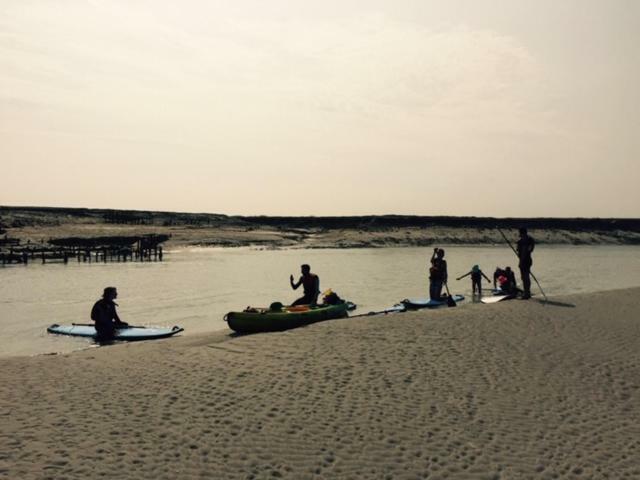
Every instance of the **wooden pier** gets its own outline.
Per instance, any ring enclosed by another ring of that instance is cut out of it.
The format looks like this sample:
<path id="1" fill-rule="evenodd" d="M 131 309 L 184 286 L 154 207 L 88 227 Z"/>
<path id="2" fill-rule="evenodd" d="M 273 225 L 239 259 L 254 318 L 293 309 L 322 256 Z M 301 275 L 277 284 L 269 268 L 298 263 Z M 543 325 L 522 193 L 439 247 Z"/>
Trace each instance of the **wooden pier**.
<path id="1" fill-rule="evenodd" d="M 18 239 L 0 239 L 0 264 L 4 265 L 16 263 L 27 264 L 31 262 L 39 262 L 43 263 L 58 262 L 67 263 L 72 260 L 85 263 L 100 262 L 134 262 L 163 261 L 164 254 L 162 245 L 170 236 L 150 234 L 141 236 L 95 237 L 76 237 L 52 239 L 41 245 L 37 245 L 29 243 L 22 245 Z"/>

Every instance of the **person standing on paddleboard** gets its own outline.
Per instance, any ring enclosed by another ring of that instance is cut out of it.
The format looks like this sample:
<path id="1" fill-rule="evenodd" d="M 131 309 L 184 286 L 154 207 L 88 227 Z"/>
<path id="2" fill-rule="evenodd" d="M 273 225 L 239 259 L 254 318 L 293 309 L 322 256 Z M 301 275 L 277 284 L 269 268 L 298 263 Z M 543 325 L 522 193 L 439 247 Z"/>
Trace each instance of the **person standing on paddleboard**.
<path id="1" fill-rule="evenodd" d="M 317 298 L 320 293 L 320 282 L 319 277 L 315 274 L 311 273 L 309 264 L 304 264 L 300 266 L 302 275 L 295 284 L 293 275 L 290 275 L 290 282 L 292 289 L 296 290 L 303 284 L 304 296 L 296 300 L 292 304 L 292 306 L 303 305 L 317 305 Z"/>
<path id="2" fill-rule="evenodd" d="M 441 297 L 443 285 L 447 282 L 447 263 L 444 259 L 445 252 L 444 249 L 435 247 L 430 261 L 431 265 L 429 269 L 429 274 L 430 286 L 429 291 L 430 299 L 436 301 L 441 301 Z"/>
<path id="3" fill-rule="evenodd" d="M 91 319 L 95 322 L 95 326 L 97 334 L 96 340 L 108 340 L 113 339 L 116 329 L 128 326 L 127 322 L 122 322 L 117 314 L 116 309 L 117 305 L 114 301 L 117 296 L 117 289 L 114 287 L 105 287 L 102 299 L 98 300 L 94 305 L 91 312 Z"/>
<path id="4" fill-rule="evenodd" d="M 516 251 L 519 259 L 519 266 L 524 292 L 521 299 L 527 299 L 531 298 L 531 276 L 532 256 L 535 246 L 535 242 L 533 238 L 529 236 L 526 228 L 520 228 L 519 231 L 520 238 L 517 243 Z"/>

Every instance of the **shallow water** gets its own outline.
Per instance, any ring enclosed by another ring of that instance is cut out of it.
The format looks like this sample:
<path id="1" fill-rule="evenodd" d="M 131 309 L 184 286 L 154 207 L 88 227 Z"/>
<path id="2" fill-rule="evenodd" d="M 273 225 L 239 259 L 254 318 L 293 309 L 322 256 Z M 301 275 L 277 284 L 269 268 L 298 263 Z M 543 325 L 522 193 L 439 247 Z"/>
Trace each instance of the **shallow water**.
<path id="1" fill-rule="evenodd" d="M 289 274 L 298 277 L 300 263 L 309 263 L 321 279 L 321 291 L 331 287 L 341 296 L 358 304 L 357 314 L 382 309 L 408 297 L 425 297 L 428 291 L 427 264 L 432 250 L 423 248 L 386 248 L 382 249 L 278 250 L 230 249 L 191 249 L 169 252 L 162 263 L 75 263 L 0 267 L 0 324 L 4 328 L 0 340 L 0 355 L 26 355 L 70 351 L 90 346 L 92 341 L 46 334 L 46 327 L 53 323 L 89 322 L 89 311 L 105 286 L 112 285 L 119 289 L 119 312 L 122 320 L 139 325 L 183 326 L 187 335 L 227 329 L 223 317 L 228 311 L 269 304 L 274 301 L 290 302 L 302 294 L 289 288 Z M 557 247 L 541 245 L 534 252 L 533 270 L 548 296 L 640 286 L 640 246 Z M 496 265 L 518 267 L 514 254 L 506 247 L 447 247 L 446 252 L 452 293 L 470 294 L 470 279 L 454 280 L 468 271 L 477 262 L 491 279 Z M 534 282 L 533 292 L 540 294 Z"/>

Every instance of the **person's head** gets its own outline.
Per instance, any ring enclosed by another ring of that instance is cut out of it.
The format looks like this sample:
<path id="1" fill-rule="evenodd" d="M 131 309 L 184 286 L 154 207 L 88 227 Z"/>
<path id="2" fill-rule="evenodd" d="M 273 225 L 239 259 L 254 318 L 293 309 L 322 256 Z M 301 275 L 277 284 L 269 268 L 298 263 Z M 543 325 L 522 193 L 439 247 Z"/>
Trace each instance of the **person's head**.
<path id="1" fill-rule="evenodd" d="M 509 266 L 508 265 L 505 269 L 506 272 L 511 272 L 511 267 Z"/>
<path id="2" fill-rule="evenodd" d="M 304 275 L 308 275 L 310 272 L 310 267 L 308 264 L 305 264 L 301 265 L 301 273 Z"/>
<path id="3" fill-rule="evenodd" d="M 440 248 L 437 251 L 437 255 L 439 258 L 443 258 L 445 254 L 445 253 L 444 249 Z"/>
<path id="4" fill-rule="evenodd" d="M 474 272 L 478 272 L 480 269 L 478 265 L 474 265 L 472 268 L 473 273 Z"/>
<path id="5" fill-rule="evenodd" d="M 519 233 L 520 237 L 523 237 L 527 236 L 527 229 L 523 227 L 519 228 Z"/>
<path id="6" fill-rule="evenodd" d="M 117 296 L 117 291 L 116 287 L 105 287 L 103 293 L 103 298 L 107 300 L 112 300 L 116 298 Z"/>

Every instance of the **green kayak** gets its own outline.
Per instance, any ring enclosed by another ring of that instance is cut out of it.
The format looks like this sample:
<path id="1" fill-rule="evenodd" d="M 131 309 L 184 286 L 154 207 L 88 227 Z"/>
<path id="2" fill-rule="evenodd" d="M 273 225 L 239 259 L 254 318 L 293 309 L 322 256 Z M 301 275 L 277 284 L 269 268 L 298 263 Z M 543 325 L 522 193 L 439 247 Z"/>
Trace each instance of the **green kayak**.
<path id="1" fill-rule="evenodd" d="M 267 308 L 249 308 L 242 312 L 230 312 L 224 317 L 230 328 L 239 333 L 249 333 L 281 331 L 298 327 L 325 320 L 349 317 L 347 311 L 354 307 L 351 303 L 345 302 L 334 305 L 320 305 L 316 307 L 303 306 L 291 307 L 285 307 L 280 311 L 274 311 Z"/>

